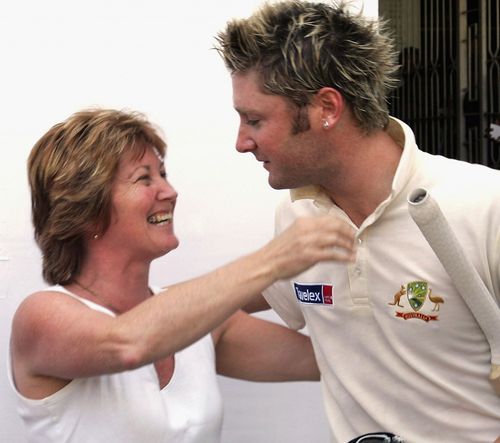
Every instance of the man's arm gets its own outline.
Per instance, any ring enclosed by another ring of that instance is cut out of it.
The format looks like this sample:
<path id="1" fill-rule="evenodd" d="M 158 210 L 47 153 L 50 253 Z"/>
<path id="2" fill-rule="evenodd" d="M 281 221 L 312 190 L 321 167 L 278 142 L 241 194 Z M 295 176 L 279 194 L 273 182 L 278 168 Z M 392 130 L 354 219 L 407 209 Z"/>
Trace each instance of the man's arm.
<path id="1" fill-rule="evenodd" d="M 270 306 L 262 294 L 259 294 L 254 297 L 246 304 L 241 309 L 247 313 L 253 313 L 268 310 L 271 308 Z"/>
<path id="2" fill-rule="evenodd" d="M 311 342 L 309 337 L 286 327 L 249 315 L 242 311 L 238 311 L 212 333 L 216 351 L 217 371 L 220 375 L 253 381 L 280 381 L 319 380 L 320 374 L 315 358 Z"/>

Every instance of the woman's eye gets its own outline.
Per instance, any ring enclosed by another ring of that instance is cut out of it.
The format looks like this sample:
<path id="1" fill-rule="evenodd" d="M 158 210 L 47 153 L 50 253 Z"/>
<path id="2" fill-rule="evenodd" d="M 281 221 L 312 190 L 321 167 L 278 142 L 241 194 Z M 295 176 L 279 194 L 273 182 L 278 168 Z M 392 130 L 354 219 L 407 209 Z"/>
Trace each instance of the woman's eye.
<path id="1" fill-rule="evenodd" d="M 138 181 L 150 181 L 151 179 L 150 175 L 144 175 L 140 176 L 137 180 Z"/>

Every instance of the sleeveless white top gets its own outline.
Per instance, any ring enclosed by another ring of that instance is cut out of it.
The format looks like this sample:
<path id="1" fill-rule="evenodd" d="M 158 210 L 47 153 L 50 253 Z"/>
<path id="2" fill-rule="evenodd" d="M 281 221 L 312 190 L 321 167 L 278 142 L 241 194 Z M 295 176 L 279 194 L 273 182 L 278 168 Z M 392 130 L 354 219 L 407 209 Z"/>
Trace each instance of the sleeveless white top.
<path id="1" fill-rule="evenodd" d="M 160 390 L 156 371 L 153 364 L 129 371 L 74 380 L 57 392 L 45 398 L 37 400 L 27 398 L 18 393 L 13 380 L 11 362 L 8 358 L 8 377 L 17 398 L 17 410 L 26 425 L 29 443 L 216 443 L 220 441 L 222 418 L 222 401 L 217 382 L 215 367 L 215 352 L 211 336 L 207 335 L 187 348 L 175 354 L 175 367 L 173 375 L 167 386 Z M 79 300 L 90 308 L 114 316 L 108 309 L 69 292 L 60 285 L 47 289 L 62 292 Z"/>

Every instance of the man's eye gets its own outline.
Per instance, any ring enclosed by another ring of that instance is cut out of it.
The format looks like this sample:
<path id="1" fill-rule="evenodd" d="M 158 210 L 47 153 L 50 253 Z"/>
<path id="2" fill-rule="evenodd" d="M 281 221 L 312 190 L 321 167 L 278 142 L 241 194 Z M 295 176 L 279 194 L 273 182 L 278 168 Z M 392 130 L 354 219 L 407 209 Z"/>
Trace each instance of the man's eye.
<path id="1" fill-rule="evenodd" d="M 255 126 L 259 124 L 260 120 L 258 119 L 248 119 L 247 122 L 247 124 L 251 126 Z"/>
<path id="2" fill-rule="evenodd" d="M 165 171 L 161 171 L 160 174 L 160 176 L 164 179 L 168 178 L 167 177 L 167 173 Z"/>

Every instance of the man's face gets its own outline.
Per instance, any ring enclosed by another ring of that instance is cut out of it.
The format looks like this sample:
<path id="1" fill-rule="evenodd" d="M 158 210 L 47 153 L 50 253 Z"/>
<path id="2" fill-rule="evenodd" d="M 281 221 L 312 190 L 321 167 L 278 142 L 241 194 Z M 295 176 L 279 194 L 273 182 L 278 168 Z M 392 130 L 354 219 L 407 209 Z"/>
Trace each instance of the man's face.
<path id="1" fill-rule="evenodd" d="M 304 125 L 307 129 L 297 134 L 294 130 L 294 123 L 299 112 L 284 97 L 264 93 L 259 86 L 258 74 L 253 71 L 242 73 L 235 73 L 232 77 L 234 107 L 240 116 L 240 124 L 235 148 L 241 153 L 252 152 L 257 160 L 261 162 L 269 174 L 268 180 L 270 185 L 276 189 L 289 189 L 318 183 L 316 173 L 321 164 L 321 155 L 315 131 Z M 308 108 L 304 108 L 302 118 L 309 119 Z"/>

